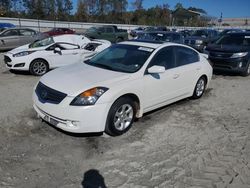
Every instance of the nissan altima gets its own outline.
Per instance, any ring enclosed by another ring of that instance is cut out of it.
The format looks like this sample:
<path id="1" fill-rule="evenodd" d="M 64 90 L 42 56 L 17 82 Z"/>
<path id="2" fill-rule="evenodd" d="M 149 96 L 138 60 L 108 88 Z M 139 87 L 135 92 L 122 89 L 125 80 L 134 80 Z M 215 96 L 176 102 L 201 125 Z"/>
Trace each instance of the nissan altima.
<path id="1" fill-rule="evenodd" d="M 185 98 L 191 97 L 197 99 L 202 96 L 210 81 L 212 76 L 212 67 L 204 56 L 190 47 L 174 43 L 163 43 L 136 41 L 128 41 L 113 45 L 96 55 L 90 59 L 72 66 L 63 67 L 52 71 L 43 76 L 37 84 L 34 89 L 33 97 L 34 107 L 39 117 L 58 128 L 74 133 L 105 132 L 112 136 L 121 135 L 130 129 L 133 123 L 135 118 L 140 118 L 145 113 Z"/>

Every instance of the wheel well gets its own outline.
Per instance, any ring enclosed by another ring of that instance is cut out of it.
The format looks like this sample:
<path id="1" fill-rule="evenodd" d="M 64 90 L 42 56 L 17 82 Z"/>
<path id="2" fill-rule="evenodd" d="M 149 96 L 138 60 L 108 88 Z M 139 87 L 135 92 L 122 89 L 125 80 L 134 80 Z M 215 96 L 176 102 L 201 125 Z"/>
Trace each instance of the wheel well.
<path id="1" fill-rule="evenodd" d="M 41 60 L 45 62 L 47 65 L 49 70 L 49 64 L 45 59 L 41 58 L 37 58 L 33 60 L 32 61 L 30 64 L 30 65 L 29 69 L 31 67 L 32 63 L 37 60 Z"/>
<path id="2" fill-rule="evenodd" d="M 208 79 L 207 75 L 203 74 L 205 75 L 203 75 L 200 77 L 204 77 L 207 85 Z"/>
<path id="3" fill-rule="evenodd" d="M 125 97 L 129 98 L 135 102 L 136 106 L 136 117 L 139 117 L 140 107 L 140 101 L 137 95 L 130 93 L 126 94 L 125 94 L 119 97 L 117 100 L 121 98 Z"/>

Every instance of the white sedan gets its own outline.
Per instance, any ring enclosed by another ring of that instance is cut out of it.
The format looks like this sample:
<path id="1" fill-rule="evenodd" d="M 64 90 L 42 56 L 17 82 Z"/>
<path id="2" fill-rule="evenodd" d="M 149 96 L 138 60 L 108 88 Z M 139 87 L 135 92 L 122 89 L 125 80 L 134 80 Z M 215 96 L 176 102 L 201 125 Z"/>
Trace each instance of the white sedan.
<path id="1" fill-rule="evenodd" d="M 8 52 L 4 55 L 4 60 L 8 69 L 13 70 L 30 71 L 30 73 L 34 75 L 39 76 L 43 75 L 51 69 L 75 63 L 93 56 L 97 53 L 105 49 L 111 45 L 110 41 L 102 40 L 91 40 L 86 37 L 82 35 L 62 35 L 60 36 L 50 37 L 36 42 L 19 47 Z"/>
<path id="2" fill-rule="evenodd" d="M 34 108 L 40 117 L 51 124 L 66 131 L 76 133 L 99 132 L 105 132 L 110 135 L 115 136 L 120 135 L 129 130 L 135 118 L 140 118 L 144 113 L 158 108 L 188 97 L 196 99 L 202 96 L 212 77 L 212 67 L 204 56 L 195 50 L 187 46 L 171 43 L 152 43 L 136 41 L 127 41 L 112 46 L 106 49 L 92 58 L 74 66 L 70 66 L 54 70 L 43 76 L 35 87 L 33 95 Z"/>

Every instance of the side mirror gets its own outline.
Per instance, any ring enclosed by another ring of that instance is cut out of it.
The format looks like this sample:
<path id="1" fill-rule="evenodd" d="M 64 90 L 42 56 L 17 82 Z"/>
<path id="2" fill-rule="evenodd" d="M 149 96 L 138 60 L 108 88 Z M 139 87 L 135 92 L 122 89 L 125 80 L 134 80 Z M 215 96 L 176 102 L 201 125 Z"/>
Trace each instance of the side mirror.
<path id="1" fill-rule="evenodd" d="M 55 53 L 61 54 L 61 49 L 58 47 L 57 46 L 54 50 L 54 54 Z"/>
<path id="2" fill-rule="evenodd" d="M 156 66 L 153 66 L 148 69 L 148 73 L 151 74 L 157 74 L 164 73 L 166 69 L 164 68 L 166 67 L 160 66 L 154 65 Z"/>

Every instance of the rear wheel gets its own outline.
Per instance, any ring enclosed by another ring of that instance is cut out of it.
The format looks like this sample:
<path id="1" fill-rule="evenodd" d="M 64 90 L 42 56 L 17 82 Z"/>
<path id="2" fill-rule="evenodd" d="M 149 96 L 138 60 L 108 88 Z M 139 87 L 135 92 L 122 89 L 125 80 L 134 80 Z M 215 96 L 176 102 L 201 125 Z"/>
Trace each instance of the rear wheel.
<path id="1" fill-rule="evenodd" d="M 48 73 L 49 68 L 47 62 L 45 60 L 41 59 L 36 59 L 38 60 L 35 60 L 31 63 L 30 68 L 30 73 L 36 76 L 41 76 L 45 74 L 47 71 Z"/>
<path id="2" fill-rule="evenodd" d="M 192 97 L 193 99 L 197 99 L 201 97 L 202 97 L 203 93 L 204 94 L 206 87 L 207 81 L 205 77 L 206 76 L 201 76 L 203 77 L 200 77 L 196 84 Z"/>
<path id="3" fill-rule="evenodd" d="M 134 121 L 136 110 L 136 106 L 134 101 L 127 97 L 123 97 L 123 98 L 118 99 L 111 107 L 108 115 L 105 129 L 105 133 L 106 133 L 111 136 L 117 136 L 122 134 L 128 131 L 131 127 Z"/>
<path id="4" fill-rule="evenodd" d="M 123 40 L 123 39 L 119 37 L 119 38 L 116 39 L 116 43 L 122 42 Z"/>

